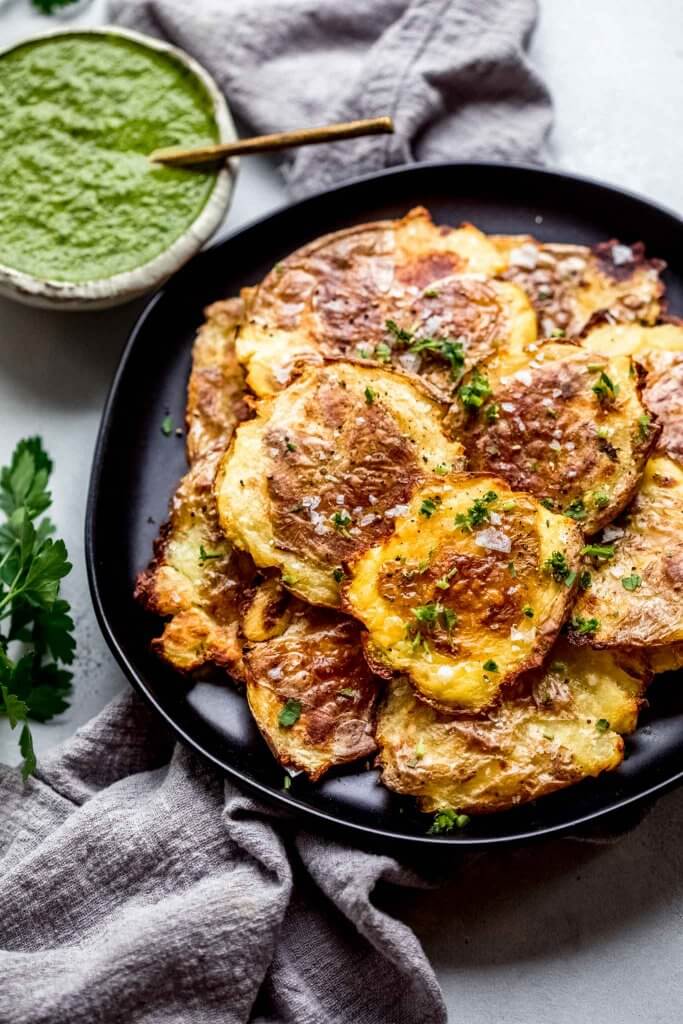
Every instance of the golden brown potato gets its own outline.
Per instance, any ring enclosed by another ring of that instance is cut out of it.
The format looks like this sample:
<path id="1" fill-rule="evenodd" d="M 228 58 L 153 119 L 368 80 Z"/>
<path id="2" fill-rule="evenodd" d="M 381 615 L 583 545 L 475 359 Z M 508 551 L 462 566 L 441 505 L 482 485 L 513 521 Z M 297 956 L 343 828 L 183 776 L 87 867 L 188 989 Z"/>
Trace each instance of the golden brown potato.
<path id="1" fill-rule="evenodd" d="M 456 229 L 435 226 L 425 209 L 417 208 L 401 220 L 362 225 L 322 237 L 279 263 L 255 291 L 237 341 L 237 355 L 246 368 L 249 386 L 260 396 L 273 394 L 287 384 L 298 361 L 320 362 L 324 356 L 364 358 L 395 365 L 425 376 L 448 396 L 464 365 L 471 365 L 508 338 L 532 340 L 536 337 L 536 317 L 524 293 L 514 285 L 492 279 L 505 262 L 485 236 L 469 224 Z"/>
<path id="2" fill-rule="evenodd" d="M 241 425 L 221 465 L 216 484 L 218 512 L 225 535 L 239 547 L 249 552 L 258 566 L 279 567 L 285 585 L 298 596 L 317 605 L 338 607 L 342 563 L 355 553 L 387 536 L 412 493 L 424 480 L 462 467 L 462 445 L 447 439 L 441 429 L 441 408 L 414 380 L 380 368 L 335 362 L 325 367 L 311 368 L 284 392 L 259 404 L 256 418 Z"/>
<path id="3" fill-rule="evenodd" d="M 248 415 L 244 399 L 244 377 L 236 358 L 234 341 L 236 332 L 244 311 L 244 305 L 241 299 L 229 299 L 214 303 L 205 310 L 206 320 L 197 333 L 193 348 L 193 361 L 188 387 L 186 418 L 188 459 L 190 464 L 210 448 L 229 439 L 237 423 Z"/>
<path id="4" fill-rule="evenodd" d="M 581 341 L 581 345 L 592 353 L 619 354 L 630 355 L 646 372 L 643 400 L 648 409 L 658 420 L 663 429 L 657 445 L 659 451 L 666 453 L 679 462 L 683 464 L 683 327 L 679 324 L 665 324 L 649 327 L 638 324 L 621 325 L 603 322 L 591 329 Z"/>
<path id="5" fill-rule="evenodd" d="M 513 489 L 528 491 L 552 509 L 574 518 L 589 535 L 611 521 L 626 505 L 635 492 L 657 433 L 651 424 L 641 398 L 641 383 L 628 355 L 598 356 L 574 345 L 549 341 L 532 345 L 523 353 L 500 353 L 466 377 L 447 421 L 449 430 L 463 441 L 471 470 L 501 475 Z"/>
<path id="6" fill-rule="evenodd" d="M 489 240 L 495 244 L 506 263 L 504 278 L 515 283 L 525 291 L 537 312 L 541 336 L 548 337 L 559 331 L 570 337 L 578 335 L 594 314 L 605 311 L 616 321 L 655 323 L 663 309 L 660 300 L 665 290 L 659 276 L 665 265 L 660 260 L 646 260 L 642 242 L 627 246 L 613 240 L 598 244 L 592 248 L 580 245 L 541 243 L 529 235 L 515 236 L 491 236 Z"/>
<path id="7" fill-rule="evenodd" d="M 654 455 L 648 462 L 639 492 L 622 520 L 607 528 L 601 539 L 611 557 L 600 557 L 592 571 L 590 587 L 581 593 L 575 605 L 572 622 L 580 624 L 571 634 L 574 642 L 599 647 L 658 647 L 683 641 L 683 468 L 665 455 Z"/>
<path id="8" fill-rule="evenodd" d="M 281 764 L 306 772 L 313 781 L 333 766 L 370 756 L 376 748 L 374 736 L 374 709 L 379 690 L 379 680 L 373 676 L 362 654 L 358 624 L 336 613 L 303 605 L 294 601 L 295 609 L 290 623 L 282 634 L 263 643 L 250 644 L 245 651 L 248 703 L 261 732 Z"/>
<path id="9" fill-rule="evenodd" d="M 454 717 L 442 714 L 416 698 L 410 683 L 403 677 L 389 684 L 387 695 L 378 712 L 377 732 L 384 785 L 400 793 L 417 797 L 422 811 L 431 812 L 443 809 L 482 813 L 504 810 L 617 767 L 624 757 L 621 734 L 633 731 L 649 674 L 641 659 L 607 652 L 585 652 L 559 640 L 544 668 L 525 674 L 516 684 L 513 692 L 485 716 Z"/>
<path id="10" fill-rule="evenodd" d="M 489 706 L 520 673 L 539 664 L 549 650 L 565 619 L 574 585 L 582 540 L 580 529 L 570 520 L 544 509 L 532 496 L 513 492 L 502 479 L 482 474 L 471 474 L 422 485 L 412 496 L 406 510 L 397 518 L 395 533 L 349 562 L 350 579 L 343 584 L 343 608 L 363 622 L 369 633 L 367 655 L 376 671 L 407 673 L 422 698 L 447 709 L 480 710 Z"/>
<path id="11" fill-rule="evenodd" d="M 218 525 L 213 497 L 213 481 L 221 451 L 220 447 L 209 451 L 197 460 L 180 483 L 172 500 L 169 521 L 164 525 L 156 542 L 153 562 L 138 577 L 135 596 L 151 612 L 167 619 L 162 635 L 153 640 L 153 647 L 158 654 L 180 671 L 191 672 L 205 666 L 219 667 L 238 677 L 243 675 L 241 661 L 242 645 L 238 635 L 239 608 L 243 590 L 253 572 L 248 560 L 227 541 Z"/>

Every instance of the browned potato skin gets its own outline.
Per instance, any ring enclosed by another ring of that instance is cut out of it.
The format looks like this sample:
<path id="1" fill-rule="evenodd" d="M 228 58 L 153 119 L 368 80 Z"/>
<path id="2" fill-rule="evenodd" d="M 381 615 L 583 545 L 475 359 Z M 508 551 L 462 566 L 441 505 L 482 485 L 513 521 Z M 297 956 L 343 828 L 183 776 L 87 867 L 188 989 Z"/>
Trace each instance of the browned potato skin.
<path id="1" fill-rule="evenodd" d="M 247 695 L 252 713 L 266 741 L 281 764 L 294 770 L 304 771 L 312 780 L 317 780 L 331 767 L 370 756 L 376 749 L 374 734 L 374 708 L 379 691 L 378 680 L 371 672 L 362 654 L 358 624 L 334 612 L 317 609 L 294 602 L 295 608 L 290 624 L 280 636 L 245 648 L 247 675 Z M 292 727 L 279 725 L 279 716 L 289 698 L 301 703 L 301 716 Z"/>
<path id="2" fill-rule="evenodd" d="M 424 376 L 448 398 L 455 384 L 447 363 L 430 352 L 408 353 L 387 328 L 387 320 L 394 320 L 400 328 L 422 336 L 458 339 L 466 344 L 468 366 L 487 355 L 524 322 L 531 341 L 536 335 L 536 319 L 524 294 L 509 284 L 492 279 L 505 262 L 485 236 L 469 224 L 458 229 L 435 226 L 426 210 L 417 207 L 400 220 L 371 223 L 327 235 L 294 252 L 275 267 L 260 284 L 249 301 L 246 322 L 238 340 L 238 356 L 248 370 L 248 383 L 259 396 L 271 394 L 287 384 L 298 360 L 319 362 L 325 357 L 374 359 L 377 344 L 387 347 L 380 357 L 387 363 Z"/>
<path id="3" fill-rule="evenodd" d="M 357 626 L 346 618 L 319 612 L 292 599 L 275 573 L 258 572 L 249 556 L 232 548 L 218 526 L 213 489 L 216 467 L 237 423 L 247 416 L 242 373 L 234 357 L 234 333 L 243 305 L 236 299 L 208 307 L 206 324 L 199 330 L 194 348 L 187 409 L 189 470 L 180 483 L 171 502 L 169 521 L 161 528 L 151 565 L 138 576 L 135 596 L 149 611 L 166 619 L 162 634 L 151 642 L 156 653 L 184 675 L 215 669 L 247 684 L 247 696 L 256 721 L 280 763 L 318 778 L 333 765 L 364 757 L 374 752 L 373 719 L 378 686 L 362 655 Z M 280 728 L 276 719 L 284 703 L 277 694 L 287 680 L 288 695 L 302 698 L 301 720 L 290 730 Z M 280 670 L 283 681 L 277 683 L 268 672 Z M 339 690 L 354 688 L 353 697 L 339 696 Z M 200 561 L 201 546 L 211 557 Z"/>
<path id="4" fill-rule="evenodd" d="M 661 313 L 664 288 L 659 276 L 666 264 L 656 259 L 646 259 L 643 243 L 625 246 L 613 239 L 591 247 L 576 245 L 539 242 L 530 235 L 514 236 L 489 236 L 507 262 L 503 278 L 513 282 L 526 292 L 538 314 L 540 335 L 548 337 L 559 331 L 570 337 L 578 335 L 594 314 L 605 311 L 618 321 L 654 324 Z"/>
<path id="5" fill-rule="evenodd" d="M 186 441 L 188 460 L 191 464 L 207 450 L 229 439 L 237 424 L 248 416 L 248 408 L 245 401 L 244 377 L 236 357 L 234 343 L 235 335 L 244 313 L 244 302 L 240 299 L 228 299 L 211 304 L 205 311 L 206 320 L 199 330 L 194 343 L 192 368 L 188 384 L 186 415 Z"/>
<path id="6" fill-rule="evenodd" d="M 221 447 L 210 450 L 198 459 L 181 481 L 172 499 L 169 520 L 162 528 L 155 544 L 153 562 L 138 576 L 134 596 L 151 612 L 167 619 L 162 634 L 152 641 L 153 650 L 180 671 L 188 673 L 210 666 L 226 670 L 239 679 L 243 677 L 242 646 L 238 633 L 238 617 L 243 588 L 254 570 L 249 561 L 227 543 L 218 525 L 213 498 L 213 481 Z M 199 560 L 202 545 L 207 553 L 220 556 Z"/>
<path id="7" fill-rule="evenodd" d="M 581 342 L 590 351 L 629 351 L 645 372 L 643 402 L 660 423 L 654 430 L 656 443 L 634 501 L 614 526 L 618 532 L 610 542 L 614 544 L 615 556 L 593 572 L 593 586 L 578 599 L 574 614 L 584 618 L 597 618 L 600 627 L 590 635 L 572 634 L 572 641 L 596 647 L 632 647 L 646 649 L 653 669 L 659 673 L 680 667 L 683 634 L 683 333 L 679 324 L 653 327 L 611 325 L 602 317 L 594 323 Z M 621 580 L 635 574 L 642 578 L 636 590 L 626 591 Z"/>
<path id="8" fill-rule="evenodd" d="M 593 571 L 592 584 L 577 600 L 573 615 L 586 619 L 597 618 L 598 628 L 590 634 L 571 633 L 572 642 L 598 648 L 609 647 L 657 648 L 683 642 L 683 469 L 664 454 L 655 454 L 648 462 L 639 492 L 624 517 L 610 528 L 620 531 L 609 539 L 614 546 L 614 557 Z M 624 588 L 622 580 L 633 574 L 640 576 L 640 585 L 632 592 Z"/>
<path id="9" fill-rule="evenodd" d="M 477 368 L 488 380 L 493 393 L 475 414 L 464 409 L 460 402 L 454 403 L 447 419 L 448 429 L 464 443 L 471 470 L 499 474 L 516 490 L 526 491 L 550 503 L 554 511 L 564 511 L 577 499 L 584 503 L 583 513 L 575 517 L 587 534 L 595 533 L 621 512 L 636 492 L 648 455 L 657 439 L 658 429 L 641 430 L 640 419 L 647 411 L 643 402 L 641 376 L 628 356 L 600 357 L 573 344 L 546 341 L 509 357 L 503 354 Z M 601 366 L 620 390 L 613 401 L 601 403 L 591 389 L 598 379 L 596 367 Z M 613 438 L 600 437 L 600 430 L 614 431 Z"/>
<path id="10" fill-rule="evenodd" d="M 392 532 L 397 508 L 404 504 L 421 481 L 434 475 L 436 465 L 445 465 L 448 471 L 462 467 L 462 445 L 447 438 L 442 429 L 442 408 L 420 382 L 378 367 L 336 360 L 321 367 L 309 367 L 286 391 L 258 403 L 257 418 L 240 426 L 216 476 L 218 514 L 227 537 L 252 555 L 257 565 L 281 568 L 286 585 L 298 596 L 314 605 L 339 607 L 339 588 L 333 577 L 334 570 L 355 553 Z M 348 517 L 347 526 L 334 521 L 341 515 Z"/>
<path id="11" fill-rule="evenodd" d="M 617 767 L 623 758 L 623 740 L 619 734 L 633 731 L 650 674 L 643 659 L 631 654 L 577 651 L 560 639 L 543 668 L 526 674 L 501 704 L 485 715 L 452 717 L 438 712 L 419 701 L 405 678 L 388 685 L 387 694 L 378 711 L 377 734 L 383 783 L 397 792 L 417 797 L 422 811 L 431 812 L 448 807 L 462 812 L 489 813 L 511 808 Z M 604 730 L 595 724 L 601 720 L 610 724 Z"/>

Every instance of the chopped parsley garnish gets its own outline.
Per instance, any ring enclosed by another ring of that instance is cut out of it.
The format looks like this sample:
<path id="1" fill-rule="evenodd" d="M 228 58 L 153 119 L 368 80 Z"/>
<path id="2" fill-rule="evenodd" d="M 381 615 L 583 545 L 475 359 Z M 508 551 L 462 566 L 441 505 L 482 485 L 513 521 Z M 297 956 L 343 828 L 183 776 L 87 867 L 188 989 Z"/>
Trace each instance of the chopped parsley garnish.
<path id="1" fill-rule="evenodd" d="M 429 604 L 416 607 L 412 611 L 418 621 L 422 625 L 424 625 L 431 629 L 438 625 L 450 633 L 457 623 L 457 615 L 450 609 L 446 608 L 439 603 L 429 603 Z"/>
<path id="2" fill-rule="evenodd" d="M 444 463 L 440 463 L 434 467 L 434 472 L 438 475 L 442 476 L 446 475 L 449 471 L 448 465 Z"/>
<path id="3" fill-rule="evenodd" d="M 624 589 L 631 592 L 639 589 L 642 583 L 642 577 L 634 572 L 633 571 L 629 577 L 622 577 L 621 582 Z"/>
<path id="4" fill-rule="evenodd" d="M 174 427 L 174 421 L 170 415 L 166 415 L 162 421 L 161 426 L 161 431 L 163 435 L 167 437 L 171 435 L 173 431 Z"/>
<path id="5" fill-rule="evenodd" d="M 458 396 L 464 408 L 471 412 L 476 412 L 484 403 L 485 399 L 493 393 L 487 378 L 477 370 L 474 370 L 469 382 L 461 387 L 458 392 Z"/>
<path id="6" fill-rule="evenodd" d="M 648 438 L 651 424 L 651 417 L 647 414 L 642 414 L 638 419 L 638 424 L 639 436 L 641 440 L 645 440 Z"/>
<path id="7" fill-rule="evenodd" d="M 341 567 L 337 567 L 332 571 L 332 576 L 335 582 L 341 583 L 345 577 L 344 571 Z"/>
<path id="8" fill-rule="evenodd" d="M 438 589 L 443 590 L 449 589 L 451 579 L 456 575 L 458 571 L 457 567 L 453 567 L 449 572 L 436 581 L 435 585 Z"/>
<path id="9" fill-rule="evenodd" d="M 514 561 L 510 561 L 507 566 L 511 576 L 516 579 L 517 574 L 515 565 Z"/>
<path id="10" fill-rule="evenodd" d="M 484 418 L 487 423 L 491 423 L 497 421 L 500 416 L 500 406 L 498 402 L 493 402 L 486 407 L 484 411 Z"/>
<path id="11" fill-rule="evenodd" d="M 434 288 L 428 288 L 423 291 L 423 296 L 429 298 L 435 298 L 439 296 L 439 291 Z"/>
<path id="12" fill-rule="evenodd" d="M 583 547 L 581 551 L 582 555 L 606 560 L 614 557 L 614 545 L 608 544 L 606 545 L 590 544 Z"/>
<path id="13" fill-rule="evenodd" d="M 596 721 L 596 728 L 599 732 L 604 733 L 610 729 L 610 722 L 606 719 L 602 718 Z"/>
<path id="14" fill-rule="evenodd" d="M 202 563 L 208 560 L 218 559 L 222 557 L 222 554 L 219 552 L 209 552 L 205 549 L 203 545 L 200 545 L 199 556 L 199 562 Z"/>
<path id="15" fill-rule="evenodd" d="M 407 346 L 409 352 L 416 353 L 429 352 L 445 360 L 449 365 L 453 379 L 460 379 L 464 366 L 464 347 L 461 341 L 448 338 L 417 337 L 411 332 L 399 327 L 394 320 L 386 320 L 386 327 L 400 345 Z"/>
<path id="16" fill-rule="evenodd" d="M 286 443 L 286 447 L 287 451 L 291 452 L 295 451 L 297 447 L 295 443 L 294 443 L 287 439 Z"/>
<path id="17" fill-rule="evenodd" d="M 534 614 L 533 608 L 529 605 L 525 605 L 522 610 L 524 615 L 529 618 L 533 618 Z"/>
<path id="18" fill-rule="evenodd" d="M 560 328 L 556 328 L 551 332 L 550 337 L 553 338 L 562 338 L 566 337 L 566 331 Z"/>
<path id="19" fill-rule="evenodd" d="M 604 492 L 596 492 L 593 496 L 593 501 L 596 508 L 602 509 L 608 506 L 610 500 L 609 495 Z"/>
<path id="20" fill-rule="evenodd" d="M 442 834 L 450 832 L 455 828 L 463 828 L 470 823 L 470 817 L 465 814 L 461 814 L 454 810 L 449 808 L 439 810 L 435 813 L 432 823 L 428 831 L 429 834 Z"/>
<path id="21" fill-rule="evenodd" d="M 604 370 L 600 370 L 598 379 L 592 387 L 592 390 L 598 400 L 602 404 L 608 404 L 614 401 L 619 391 L 619 385 L 614 383 Z"/>
<path id="22" fill-rule="evenodd" d="M 278 719 L 279 726 L 283 728 L 291 728 L 299 719 L 301 714 L 302 706 L 300 701 L 290 698 L 286 702 L 279 714 Z"/>
<path id="23" fill-rule="evenodd" d="M 285 585 L 291 586 L 295 586 L 297 582 L 297 577 L 291 573 L 286 571 L 282 573 L 282 580 Z"/>
<path id="24" fill-rule="evenodd" d="M 379 342 L 375 348 L 375 355 L 378 361 L 385 362 L 391 362 L 391 349 L 385 342 Z"/>
<path id="25" fill-rule="evenodd" d="M 455 524 L 460 527 L 463 532 L 470 532 L 477 527 L 482 525 L 490 520 L 490 505 L 496 502 L 498 496 L 496 492 L 492 491 L 487 491 L 482 498 L 475 499 L 472 505 L 466 513 L 458 513 L 455 517 Z"/>
<path id="26" fill-rule="evenodd" d="M 339 690 L 339 695 L 347 699 L 353 699 L 358 695 L 358 691 L 350 687 L 346 687 Z"/>
<path id="27" fill-rule="evenodd" d="M 570 587 L 575 577 L 567 561 L 565 554 L 559 551 L 553 551 L 548 559 L 543 563 L 542 569 L 545 573 L 551 575 L 554 580 L 559 583 L 564 583 Z"/>
<path id="28" fill-rule="evenodd" d="M 385 326 L 388 332 L 393 335 L 396 340 L 397 341 L 404 344 L 410 344 L 413 339 L 413 335 L 411 332 L 399 327 L 395 321 L 391 319 L 386 319 Z"/>
<path id="29" fill-rule="evenodd" d="M 441 501 L 440 496 L 436 496 L 433 498 L 425 498 L 422 502 L 420 508 L 420 514 L 429 519 L 436 511 Z"/>
<path id="30" fill-rule="evenodd" d="M 571 627 L 574 632 L 581 635 L 589 635 L 598 631 L 600 627 L 600 621 L 596 618 L 591 618 L 587 619 L 576 615 L 571 622 Z"/>
<path id="31" fill-rule="evenodd" d="M 334 528 L 344 536 L 348 536 L 348 528 L 352 521 L 351 517 L 345 509 L 335 510 L 331 518 Z"/>
<path id="32" fill-rule="evenodd" d="M 587 513 L 583 499 L 578 497 L 571 501 L 564 511 L 564 515 L 570 517 L 576 521 L 580 521 L 586 518 Z"/>
<path id="33" fill-rule="evenodd" d="M 592 583 L 592 574 L 587 570 L 583 570 L 579 576 L 579 588 L 583 591 L 589 589 Z"/>
<path id="34" fill-rule="evenodd" d="M 365 401 L 367 405 L 373 405 L 376 395 L 376 394 L 370 386 L 366 386 L 364 393 Z"/>
<path id="35" fill-rule="evenodd" d="M 499 668 L 497 664 L 494 660 L 488 659 L 483 665 L 483 669 L 488 672 L 492 672 L 496 673 L 499 672 Z"/>
<path id="36" fill-rule="evenodd" d="M 540 504 L 545 508 L 552 511 L 554 508 L 554 501 L 547 497 L 540 500 Z"/>

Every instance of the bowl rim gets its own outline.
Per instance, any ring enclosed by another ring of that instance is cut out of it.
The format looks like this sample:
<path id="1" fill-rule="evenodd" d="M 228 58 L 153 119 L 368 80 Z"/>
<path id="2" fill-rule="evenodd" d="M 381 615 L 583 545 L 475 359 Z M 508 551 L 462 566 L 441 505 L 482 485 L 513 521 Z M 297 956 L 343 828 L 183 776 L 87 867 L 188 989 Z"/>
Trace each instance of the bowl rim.
<path id="1" fill-rule="evenodd" d="M 0 263 L 0 294 L 31 304 L 55 308 L 100 308 L 126 301 L 154 289 L 179 269 L 197 252 L 219 227 L 229 207 L 239 162 L 232 157 L 218 172 L 214 186 L 197 216 L 170 246 L 140 266 L 108 277 L 76 282 L 42 278 Z M 237 133 L 226 99 L 211 74 L 190 55 L 174 45 L 130 29 L 106 25 L 58 28 L 32 35 L 0 49 L 0 58 L 24 46 L 62 36 L 112 36 L 127 39 L 145 48 L 170 56 L 190 71 L 203 85 L 210 98 L 220 143 L 237 140 Z"/>

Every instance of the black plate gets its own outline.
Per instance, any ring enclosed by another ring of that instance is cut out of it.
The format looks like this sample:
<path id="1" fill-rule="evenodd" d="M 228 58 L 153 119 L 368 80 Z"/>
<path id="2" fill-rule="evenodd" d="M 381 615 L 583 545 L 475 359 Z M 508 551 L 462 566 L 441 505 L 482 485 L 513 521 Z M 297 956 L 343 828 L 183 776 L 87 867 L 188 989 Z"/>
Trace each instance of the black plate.
<path id="1" fill-rule="evenodd" d="M 91 590 L 98 618 L 111 649 L 129 678 L 183 740 L 247 787 L 319 820 L 316 825 L 343 826 L 379 840 L 403 840 L 410 843 L 488 845 L 566 830 L 640 799 L 683 778 L 683 687 L 669 677 L 658 680 L 650 694 L 651 706 L 635 736 L 627 740 L 627 758 L 619 770 L 516 810 L 477 818 L 464 832 L 452 837 L 426 837 L 426 818 L 415 811 L 413 803 L 378 786 L 377 773 L 346 770 L 314 785 L 299 777 L 288 792 L 282 791 L 283 775 L 251 721 L 244 698 L 229 687 L 200 683 L 191 688 L 149 653 L 149 640 L 156 626 L 131 600 L 135 575 L 149 560 L 158 525 L 165 518 L 168 499 L 185 468 L 184 439 L 164 437 L 159 428 L 166 413 L 182 424 L 192 341 L 206 305 L 257 281 L 285 254 L 321 234 L 363 221 L 402 215 L 414 204 L 427 205 L 435 220 L 453 224 L 468 219 L 487 232 L 509 233 L 530 232 L 545 240 L 590 243 L 618 236 L 623 242 L 645 241 L 648 252 L 669 262 L 666 277 L 670 310 L 683 312 L 683 223 L 674 215 L 639 198 L 591 181 L 526 167 L 479 164 L 418 165 L 368 177 L 302 201 L 262 219 L 196 257 L 151 300 L 134 329 L 124 353 L 105 408 L 94 460 L 87 513 L 86 550 Z"/>

